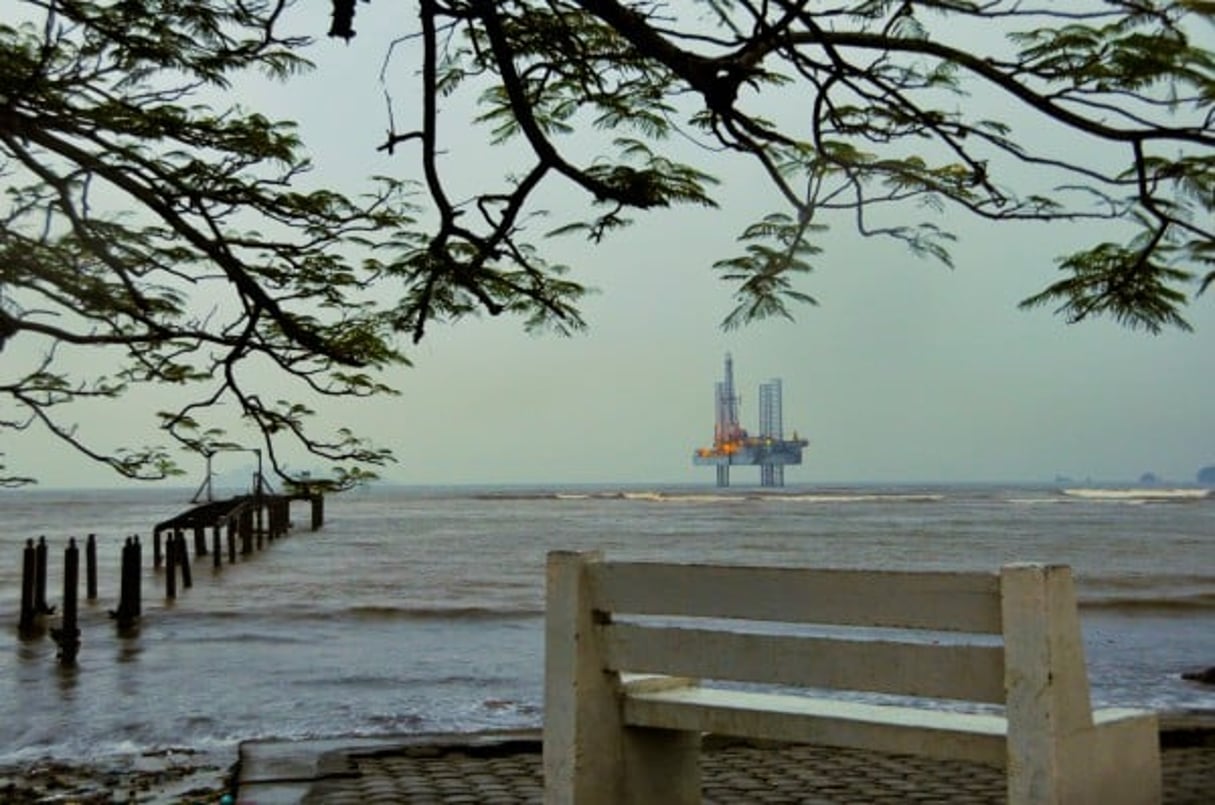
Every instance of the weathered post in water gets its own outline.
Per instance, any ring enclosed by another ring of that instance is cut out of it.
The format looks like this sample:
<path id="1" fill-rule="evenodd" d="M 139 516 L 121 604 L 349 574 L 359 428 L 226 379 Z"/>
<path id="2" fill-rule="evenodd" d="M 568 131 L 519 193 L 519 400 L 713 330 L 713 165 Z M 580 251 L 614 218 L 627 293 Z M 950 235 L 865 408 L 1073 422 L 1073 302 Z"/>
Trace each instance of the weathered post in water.
<path id="1" fill-rule="evenodd" d="M 141 574 L 142 560 L 142 548 L 139 536 L 135 534 L 129 541 L 132 545 L 130 550 L 131 556 L 130 564 L 131 586 L 133 591 L 131 601 L 134 617 L 140 617 L 142 613 L 142 578 Z"/>
<path id="2" fill-rule="evenodd" d="M 252 511 L 247 507 L 243 507 L 239 514 L 239 526 L 241 545 L 241 552 L 242 556 L 246 556 L 252 553 L 253 540 L 252 537 L 253 524 Z"/>
<path id="3" fill-rule="evenodd" d="M 205 530 L 202 525 L 196 525 L 194 528 L 195 558 L 204 557 L 207 555 L 207 547 L 206 543 Z"/>
<path id="4" fill-rule="evenodd" d="M 279 501 L 277 506 L 278 512 L 278 531 L 280 536 L 285 536 L 289 533 L 290 527 L 290 498 L 284 498 Z"/>
<path id="5" fill-rule="evenodd" d="M 27 539 L 23 552 L 22 590 L 19 620 L 19 634 L 23 637 L 30 637 L 34 633 L 36 600 L 35 589 L 36 559 L 33 539 Z"/>
<path id="6" fill-rule="evenodd" d="M 279 535 L 278 528 L 277 503 L 277 499 L 268 499 L 266 505 L 266 519 L 267 535 L 270 542 L 273 543 Z"/>
<path id="7" fill-rule="evenodd" d="M 117 608 L 110 611 L 110 616 L 116 620 L 120 629 L 124 628 L 126 624 L 127 603 L 130 595 L 129 558 L 130 538 L 128 537 L 122 546 L 120 557 L 119 592 Z"/>
<path id="8" fill-rule="evenodd" d="M 34 604 L 36 614 L 51 614 L 55 609 L 48 605 L 46 597 L 47 562 L 47 548 L 45 536 L 40 536 L 36 547 L 35 560 L 35 599 Z"/>
<path id="9" fill-rule="evenodd" d="M 95 534 L 89 534 L 86 541 L 86 599 L 92 601 L 97 599 L 97 567 L 96 544 Z"/>
<path id="10" fill-rule="evenodd" d="M 61 664 L 74 665 L 80 643 L 80 635 L 77 616 L 77 598 L 79 582 L 79 552 L 74 538 L 70 538 L 64 557 L 64 581 L 62 605 L 62 618 L 60 628 L 51 630 L 51 635 L 59 647 L 58 656 Z"/>
<path id="11" fill-rule="evenodd" d="M 229 560 L 229 564 L 234 564 L 236 561 L 236 535 L 237 523 L 235 518 L 229 516 L 226 525 Z"/>
<path id="12" fill-rule="evenodd" d="M 192 587 L 192 579 L 190 567 L 189 551 L 184 534 L 179 529 L 176 533 L 178 556 L 177 558 L 181 568 L 182 576 L 183 589 L 188 589 Z"/>
<path id="13" fill-rule="evenodd" d="M 111 616 L 116 619 L 118 630 L 123 631 L 129 629 L 140 614 L 139 565 L 138 547 L 129 536 L 124 543 L 121 554 L 121 564 L 119 602 L 117 610 L 111 612 Z"/>
<path id="14" fill-rule="evenodd" d="M 154 530 L 153 542 L 154 568 L 159 569 L 162 565 L 162 555 L 161 530 Z"/>
<path id="15" fill-rule="evenodd" d="M 221 568 L 222 560 L 221 541 L 220 526 L 217 524 L 212 527 L 212 544 L 213 566 L 217 570 Z"/>
<path id="16" fill-rule="evenodd" d="M 313 493 L 310 499 L 311 505 L 311 530 L 315 531 L 320 529 L 323 525 L 324 517 L 324 499 L 322 494 L 318 493 Z"/>
<path id="17" fill-rule="evenodd" d="M 255 493 L 253 509 L 255 518 L 254 531 L 256 535 L 257 549 L 262 551 L 265 532 L 265 526 L 263 516 L 264 501 L 261 490 L 259 473 L 258 480 L 259 484 Z"/>
<path id="18" fill-rule="evenodd" d="M 171 531 L 165 542 L 165 593 L 167 599 L 175 599 L 177 588 L 177 548 L 176 539 Z"/>
<path id="19" fill-rule="evenodd" d="M 131 585 L 129 565 L 130 561 L 130 551 L 131 541 L 129 536 L 124 542 L 121 552 L 121 557 L 119 583 L 119 599 L 117 608 L 110 613 L 118 622 L 119 628 L 125 628 L 128 622 L 129 614 L 129 601 L 131 594 Z"/>

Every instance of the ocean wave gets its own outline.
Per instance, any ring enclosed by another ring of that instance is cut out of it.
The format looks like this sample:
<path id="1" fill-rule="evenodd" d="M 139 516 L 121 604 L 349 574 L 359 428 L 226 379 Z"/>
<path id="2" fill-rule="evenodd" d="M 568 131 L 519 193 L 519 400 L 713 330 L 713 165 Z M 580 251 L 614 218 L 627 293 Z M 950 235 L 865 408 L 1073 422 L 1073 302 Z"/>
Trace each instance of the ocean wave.
<path id="1" fill-rule="evenodd" d="M 174 741 L 146 729 L 132 730 L 141 734 L 104 739 L 85 735 L 65 737 L 59 734 L 12 748 L 6 747 L 0 751 L 0 769 L 10 769 L 57 761 L 83 767 L 95 767 L 99 778 L 137 768 L 170 768 L 176 765 L 201 768 L 213 763 L 218 771 L 226 772 L 235 757 L 241 736 L 220 736 L 203 733 L 179 736 Z"/>
<path id="2" fill-rule="evenodd" d="M 327 613 L 335 619 L 353 619 L 358 621 L 427 620 L 505 620 L 543 616 L 543 610 L 533 607 L 495 608 L 472 606 L 441 606 L 401 607 L 382 605 L 363 605 Z"/>
<path id="3" fill-rule="evenodd" d="M 218 635 L 197 634 L 190 635 L 189 640 L 196 645 L 213 644 L 240 644 L 245 643 L 260 646 L 308 644 L 313 643 L 313 638 L 306 636 L 291 636 L 272 631 L 226 631 Z"/>
<path id="4" fill-rule="evenodd" d="M 811 494 L 766 495 L 763 499 L 794 502 L 815 503 L 827 503 L 831 504 L 842 503 L 923 503 L 938 502 L 945 499 L 945 495 L 934 493 L 809 493 Z"/>
<path id="5" fill-rule="evenodd" d="M 761 497 L 757 495 L 739 494 L 683 493 L 643 492 L 627 492 L 620 495 L 621 500 L 663 503 L 741 503 Z"/>
<path id="6" fill-rule="evenodd" d="M 694 504 L 715 503 L 734 504 L 752 502 L 801 503 L 814 504 L 881 503 L 902 503 L 937 502 L 945 499 L 946 495 L 935 493 L 826 492 L 751 492 L 718 494 L 708 493 L 672 493 L 655 492 L 627 492 L 604 495 L 602 499 L 617 499 L 629 501 L 680 504 Z"/>
<path id="7" fill-rule="evenodd" d="M 1191 502 L 1209 499 L 1212 495 L 1212 490 L 1188 487 L 1178 488 L 1069 488 L 1061 489 L 1060 493 L 1066 497 L 1102 502 L 1125 503 L 1136 504 L 1158 502 Z"/>
<path id="8" fill-rule="evenodd" d="M 246 616 L 275 621 L 298 622 L 348 622 L 354 624 L 388 623 L 402 621 L 495 621 L 539 617 L 543 615 L 543 610 L 533 607 L 432 606 L 354 605 L 347 607 L 309 609 L 294 607 L 246 614 Z"/>
<path id="9" fill-rule="evenodd" d="M 1198 591 L 1170 596 L 1145 596 L 1110 594 L 1080 598 L 1079 608 L 1089 610 L 1135 612 L 1166 612 L 1178 614 L 1215 610 L 1215 591 Z"/>
<path id="10" fill-rule="evenodd" d="M 1132 574 L 1090 574 L 1085 576 L 1084 582 L 1095 596 L 1106 595 L 1125 595 L 1128 590 L 1138 591 L 1141 597 L 1147 593 L 1159 593 L 1164 597 L 1187 596 L 1193 594 L 1215 594 L 1215 578 L 1201 562 L 1189 569 L 1195 572 L 1143 572 Z"/>
<path id="11" fill-rule="evenodd" d="M 354 624 L 370 624 L 403 621 L 457 620 L 475 622 L 525 619 L 543 616 L 543 610 L 535 607 L 520 606 L 400 605 L 361 604 L 343 607 L 314 607 L 298 606 L 265 608 L 256 610 L 200 611 L 177 610 L 163 620 L 155 615 L 143 619 L 150 625 L 154 620 L 189 628 L 203 626 L 208 622 L 215 622 L 227 627 L 244 623 L 315 623 L 348 622 Z M 240 632 L 225 632 L 221 639 L 225 641 L 242 640 Z M 295 636 L 284 633 L 278 638 L 278 642 L 295 642 Z M 190 639 L 204 640 L 206 636 L 198 635 Z"/>
<path id="12" fill-rule="evenodd" d="M 549 491 L 529 491 L 525 492 L 493 492 L 469 494 L 467 499 L 486 501 L 535 501 L 561 499 L 577 499 L 596 498 L 600 496 L 594 494 L 568 493 L 560 493 Z"/>
<path id="13" fill-rule="evenodd" d="M 819 492 L 762 492 L 748 491 L 715 493 L 711 492 L 682 492 L 644 489 L 632 491 L 555 491 L 489 493 L 475 496 L 476 499 L 494 501 L 616 501 L 668 504 L 734 504 L 759 501 L 821 504 L 848 503 L 900 503 L 937 502 L 947 499 L 946 495 L 940 493 L 920 492 L 827 491 Z"/>

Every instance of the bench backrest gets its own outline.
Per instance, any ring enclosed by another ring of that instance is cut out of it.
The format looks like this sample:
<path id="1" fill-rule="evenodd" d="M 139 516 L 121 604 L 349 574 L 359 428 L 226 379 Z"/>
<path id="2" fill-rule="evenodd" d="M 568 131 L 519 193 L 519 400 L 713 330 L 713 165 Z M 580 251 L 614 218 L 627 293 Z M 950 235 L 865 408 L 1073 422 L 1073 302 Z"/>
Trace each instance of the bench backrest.
<path id="1" fill-rule="evenodd" d="M 1071 575 L 1067 567 L 1023 564 L 1005 566 L 999 573 L 897 572 L 602 561 L 601 554 L 556 552 L 549 558 L 549 572 L 577 575 L 580 603 L 549 600 L 548 607 L 583 607 L 595 630 L 594 643 L 599 667 L 612 671 L 970 701 L 1028 707 L 1055 721 L 1053 728 L 1091 724 L 1088 686 Z M 781 627 L 738 630 L 720 619 L 767 622 Z"/>

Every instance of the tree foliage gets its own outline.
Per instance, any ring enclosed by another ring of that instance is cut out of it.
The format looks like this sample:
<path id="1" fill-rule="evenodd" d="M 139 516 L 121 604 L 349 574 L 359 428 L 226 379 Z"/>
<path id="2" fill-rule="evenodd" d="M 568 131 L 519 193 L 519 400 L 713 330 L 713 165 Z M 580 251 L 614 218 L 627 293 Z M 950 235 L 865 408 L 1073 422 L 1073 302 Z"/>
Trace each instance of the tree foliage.
<path id="1" fill-rule="evenodd" d="M 716 265 L 737 287 L 738 305 L 725 322 L 728 328 L 771 315 L 790 316 L 790 302 L 815 302 L 793 280 L 810 271 L 818 237 L 829 224 L 849 223 L 863 236 L 894 239 L 913 253 L 949 263 L 953 234 L 941 221 L 959 211 L 990 221 L 1114 222 L 1123 240 L 1096 244 L 1058 259 L 1063 278 L 1022 304 L 1054 306 L 1072 322 L 1103 314 L 1135 329 L 1189 328 L 1182 311 L 1215 277 L 1215 112 L 1215 65 L 1211 51 L 1215 4 L 1193 0 L 1078 0 L 1066 3 L 1027 3 L 1020 0 L 863 0 L 848 2 L 709 0 L 682 2 L 599 0 L 419 0 L 420 72 L 423 108 L 413 127 L 390 134 L 385 149 L 415 143 L 430 198 L 443 220 L 432 246 L 462 245 L 469 271 L 503 255 L 517 255 L 518 219 L 545 179 L 562 180 L 586 191 L 598 214 L 556 228 L 597 239 L 629 222 L 624 213 L 681 203 L 712 205 L 712 163 L 723 151 L 745 155 L 757 162 L 781 205 L 739 235 L 745 251 Z M 463 91 L 477 95 L 488 137 L 524 143 L 533 161 L 522 177 L 456 205 L 446 191 L 437 109 Z M 353 37 L 357 8 L 353 0 L 334 0 L 331 36 Z M 596 130 L 612 137 L 589 161 L 579 159 L 580 143 Z M 423 299 L 406 316 L 420 338 L 430 311 Z M 688 139 L 702 146 L 703 159 L 687 162 Z M 570 287 L 554 284 L 542 295 L 560 301 Z M 478 229 L 460 215 L 478 209 Z"/>
<path id="2" fill-rule="evenodd" d="M 412 221 L 405 193 L 399 182 L 381 182 L 367 199 L 352 200 L 330 191 L 300 191 L 299 180 L 309 169 L 292 126 L 237 107 L 215 109 L 204 98 L 222 99 L 234 77 L 252 70 L 283 80 L 307 66 L 298 52 L 304 41 L 278 38 L 274 25 L 285 4 L 263 0 L 221 2 L 33 0 L 0 25 L 0 346 L 8 348 L 0 385 L 0 427 L 11 432 L 37 428 L 130 478 L 157 479 L 181 472 L 168 447 L 113 445 L 103 429 L 83 430 L 75 420 L 78 403 L 116 401 L 137 385 L 168 386 L 176 405 L 159 414 L 163 431 L 180 445 L 199 452 L 264 448 L 277 469 L 284 439 L 294 439 L 314 454 L 337 462 L 339 482 L 356 481 L 389 456 L 348 430 L 318 436 L 305 426 L 312 409 L 297 400 L 307 397 L 361 397 L 388 392 L 376 372 L 404 359 L 393 345 L 393 322 L 366 297 L 369 284 L 387 273 L 376 256 L 372 237 L 407 231 Z M 211 424 L 225 405 L 253 426 L 255 448 Z M 278 377 L 297 384 L 291 400 L 263 396 Z M 0 468 L 9 486 L 34 480 Z M 408 248 L 408 237 L 396 236 L 396 248 Z"/>
<path id="3" fill-rule="evenodd" d="M 246 445 L 215 426 L 222 405 L 241 413 L 277 468 L 284 439 L 347 466 L 347 481 L 390 457 L 349 430 L 315 436 L 304 399 L 389 394 L 383 370 L 407 361 L 396 337 L 423 338 L 431 325 L 480 313 L 518 315 L 528 327 L 577 331 L 584 288 L 538 246 L 548 236 L 610 237 L 646 211 L 678 204 L 716 206 L 714 164 L 726 153 L 752 160 L 771 185 L 773 204 L 739 232 L 740 253 L 715 264 L 737 293 L 726 327 L 791 313 L 792 304 L 816 302 L 804 287 L 829 227 L 842 225 L 948 264 L 959 212 L 982 220 L 1103 224 L 1101 240 L 1059 257 L 1060 279 L 1022 304 L 1053 306 L 1071 322 L 1104 315 L 1135 329 L 1188 328 L 1184 308 L 1215 279 L 1215 67 L 1211 50 L 1215 4 L 1201 0 L 1076 0 L 1064 4 L 1018 0 L 684 0 L 375 0 L 416 11 L 386 65 L 392 87 L 415 81 L 419 104 L 393 104 L 382 149 L 399 159 L 400 169 L 357 198 L 307 186 L 309 164 L 292 125 L 227 103 L 225 92 L 249 72 L 287 80 L 305 68 L 306 41 L 280 33 L 291 0 L 19 0 L 19 13 L 0 24 L 0 345 L 20 343 L 34 361 L 7 361 L 0 377 L 0 429 L 40 428 L 129 477 L 155 479 L 177 471 L 167 447 L 116 449 L 75 428 L 74 403 L 119 399 L 136 384 L 167 386 L 181 403 L 160 415 L 167 436 L 202 453 Z M 500 176 L 485 168 L 471 194 L 454 178 L 461 156 L 449 150 L 453 123 L 480 126 L 483 144 L 509 155 Z M 365 8 L 352 0 L 332 0 L 331 36 L 352 38 Z M 565 185 L 588 203 L 540 218 L 548 187 Z M 277 378 L 291 380 L 297 390 L 266 399 Z M 0 465 L 0 484 L 31 480 Z"/>

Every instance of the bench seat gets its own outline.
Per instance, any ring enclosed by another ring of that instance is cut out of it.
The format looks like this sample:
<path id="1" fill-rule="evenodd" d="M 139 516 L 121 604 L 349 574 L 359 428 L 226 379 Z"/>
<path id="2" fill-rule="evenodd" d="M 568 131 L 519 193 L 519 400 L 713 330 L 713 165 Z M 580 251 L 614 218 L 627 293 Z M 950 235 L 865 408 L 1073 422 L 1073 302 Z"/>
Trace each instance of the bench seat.
<path id="1" fill-rule="evenodd" d="M 658 690 L 631 690 L 625 685 L 621 720 L 630 727 L 671 729 L 772 740 L 970 761 L 1005 766 L 1008 722 L 1003 715 L 930 709 L 924 707 L 866 703 L 830 698 L 721 689 L 688 685 Z M 1145 712 L 1129 708 L 1108 708 L 1094 711 L 1094 726 L 1103 727 L 1122 721 L 1143 720 Z"/>
<path id="2" fill-rule="evenodd" d="M 808 743 L 818 745 L 851 748 L 864 748 L 893 753 L 930 755 L 1003 765 L 1007 727 L 1005 719 L 1000 715 L 951 712 L 896 705 L 878 705 L 837 699 L 696 687 L 624 695 L 622 717 L 627 726 L 687 730 L 757 739 Z"/>

